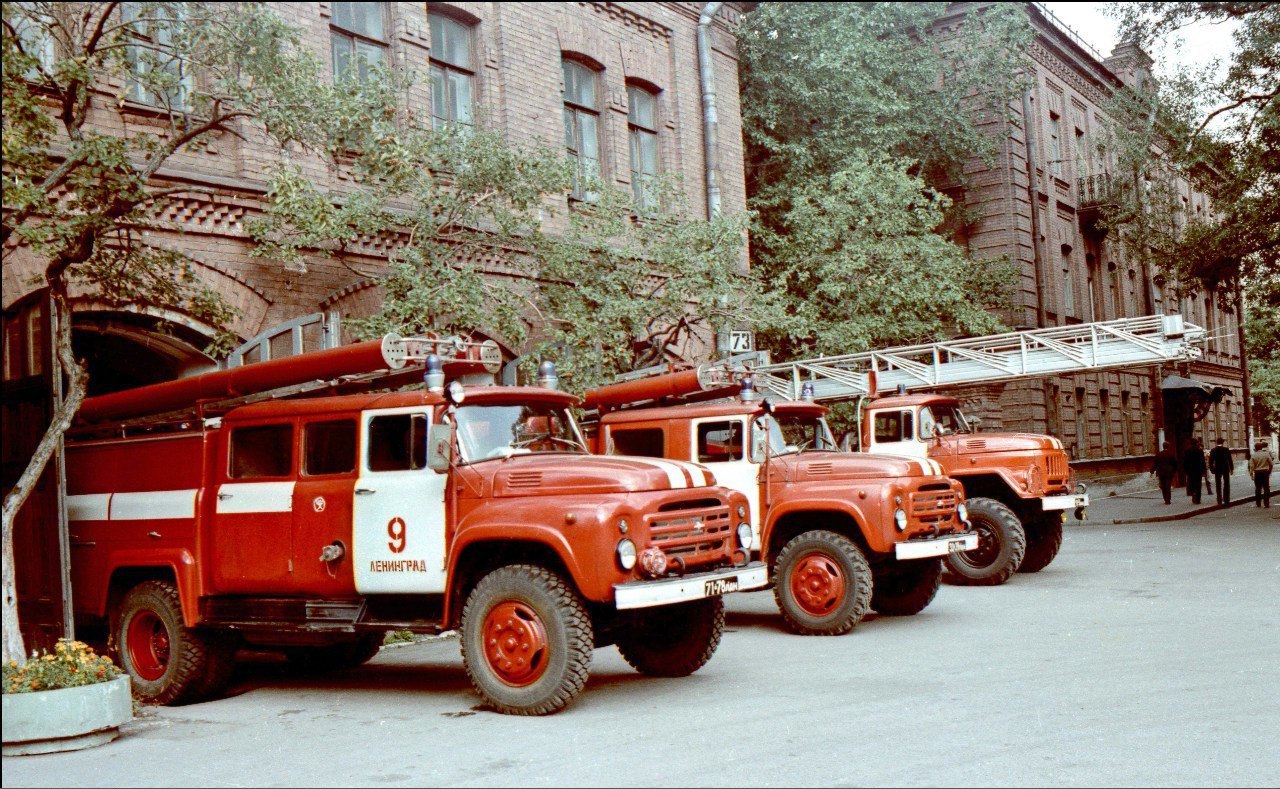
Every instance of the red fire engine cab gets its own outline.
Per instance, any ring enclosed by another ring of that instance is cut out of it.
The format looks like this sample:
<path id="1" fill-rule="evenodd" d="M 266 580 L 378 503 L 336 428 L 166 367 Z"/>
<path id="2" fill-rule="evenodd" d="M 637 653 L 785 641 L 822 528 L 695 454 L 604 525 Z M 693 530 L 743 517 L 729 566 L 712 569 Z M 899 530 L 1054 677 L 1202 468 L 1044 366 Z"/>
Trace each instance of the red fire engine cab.
<path id="1" fill-rule="evenodd" d="M 689 675 L 710 659 L 721 637 L 724 592 L 764 587 L 767 573 L 738 542 L 750 519 L 746 496 L 715 485 L 712 476 L 697 464 L 589 455 L 570 409 L 577 399 L 551 387 L 444 386 L 443 356 L 458 373 L 493 372 L 500 359 L 491 343 L 391 338 L 218 372 L 87 400 L 78 437 L 67 450 L 74 600 L 80 621 L 107 625 L 111 652 L 132 677 L 136 696 L 152 703 L 181 703 L 214 694 L 228 678 L 237 647 L 279 648 L 293 661 L 314 666 L 353 667 L 371 658 L 392 628 L 430 634 L 458 628 L 465 669 L 482 699 L 502 713 L 543 714 L 561 709 L 584 687 L 593 648 L 613 643 L 640 672 L 663 676 Z M 427 390 L 315 395 L 389 383 L 369 371 L 403 368 L 406 361 L 426 361 Z M 164 418 L 137 418 L 195 401 L 200 407 Z"/>

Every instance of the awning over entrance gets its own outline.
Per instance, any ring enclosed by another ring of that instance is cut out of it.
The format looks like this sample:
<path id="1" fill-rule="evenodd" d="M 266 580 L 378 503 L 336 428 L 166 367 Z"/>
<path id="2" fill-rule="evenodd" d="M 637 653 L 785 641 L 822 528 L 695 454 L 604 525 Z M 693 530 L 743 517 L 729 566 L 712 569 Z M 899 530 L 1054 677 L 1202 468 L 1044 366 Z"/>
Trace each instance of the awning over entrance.
<path id="1" fill-rule="evenodd" d="M 1176 390 L 1192 390 L 1187 394 L 1198 393 L 1205 398 L 1215 402 L 1230 394 L 1230 390 L 1224 387 L 1216 386 L 1197 380 L 1169 374 L 1161 383 L 1161 389 L 1165 391 Z"/>

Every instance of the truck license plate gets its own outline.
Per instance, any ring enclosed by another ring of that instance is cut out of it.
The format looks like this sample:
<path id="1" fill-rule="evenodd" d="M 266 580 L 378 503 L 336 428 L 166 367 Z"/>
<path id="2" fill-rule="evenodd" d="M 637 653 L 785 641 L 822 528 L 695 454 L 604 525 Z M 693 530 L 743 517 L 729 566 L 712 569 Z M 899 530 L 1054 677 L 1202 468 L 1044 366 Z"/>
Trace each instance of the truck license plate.
<path id="1" fill-rule="evenodd" d="M 739 587 L 738 577 L 710 580 L 704 582 L 704 592 L 706 596 L 716 596 L 737 591 Z"/>

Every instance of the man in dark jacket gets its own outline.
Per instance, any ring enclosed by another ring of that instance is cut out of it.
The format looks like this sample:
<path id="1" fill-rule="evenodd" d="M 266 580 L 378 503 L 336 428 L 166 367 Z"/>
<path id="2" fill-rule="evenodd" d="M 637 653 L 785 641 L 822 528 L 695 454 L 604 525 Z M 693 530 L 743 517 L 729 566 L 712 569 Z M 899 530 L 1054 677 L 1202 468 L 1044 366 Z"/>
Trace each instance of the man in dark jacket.
<path id="1" fill-rule="evenodd" d="M 1165 504 L 1170 504 L 1173 479 L 1177 473 L 1178 461 L 1171 442 L 1165 441 L 1162 449 L 1154 458 L 1152 472 L 1158 479 L 1160 488 Z"/>
<path id="2" fill-rule="evenodd" d="M 1217 499 L 1218 504 L 1230 504 L 1230 479 L 1234 469 L 1234 464 L 1230 451 L 1225 445 L 1224 439 L 1220 438 L 1216 442 L 1216 446 L 1209 452 L 1209 469 L 1214 475 Z"/>
<path id="3" fill-rule="evenodd" d="M 1199 439 L 1193 439 L 1189 448 L 1184 454 L 1182 461 L 1183 471 L 1186 476 L 1187 484 L 1187 494 L 1191 497 L 1194 504 L 1200 504 L 1202 486 L 1207 474 L 1207 466 L 1204 453 Z"/>

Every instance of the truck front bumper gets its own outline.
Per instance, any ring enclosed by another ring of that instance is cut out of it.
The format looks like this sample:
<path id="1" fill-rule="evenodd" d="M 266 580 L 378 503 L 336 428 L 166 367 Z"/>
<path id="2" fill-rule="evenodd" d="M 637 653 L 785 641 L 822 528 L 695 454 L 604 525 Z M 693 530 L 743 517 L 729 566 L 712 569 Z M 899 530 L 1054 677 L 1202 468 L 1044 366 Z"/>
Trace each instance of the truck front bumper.
<path id="1" fill-rule="evenodd" d="M 681 577 L 647 581 L 634 581 L 614 585 L 616 607 L 621 610 L 651 607 L 702 599 L 736 591 L 744 591 L 762 588 L 768 584 L 767 567 L 763 562 L 757 561 L 741 567 L 689 574 Z"/>
<path id="2" fill-rule="evenodd" d="M 1087 493 L 1072 494 L 1046 497 L 1041 499 L 1043 511 L 1052 511 L 1074 509 L 1082 509 L 1088 506 L 1089 502 L 1089 498 Z"/>
<path id="3" fill-rule="evenodd" d="M 978 534 L 971 532 L 957 534 L 926 540 L 914 540 L 896 544 L 894 551 L 896 560 L 908 560 L 946 556 L 953 552 L 961 552 L 971 550 L 978 546 Z"/>

